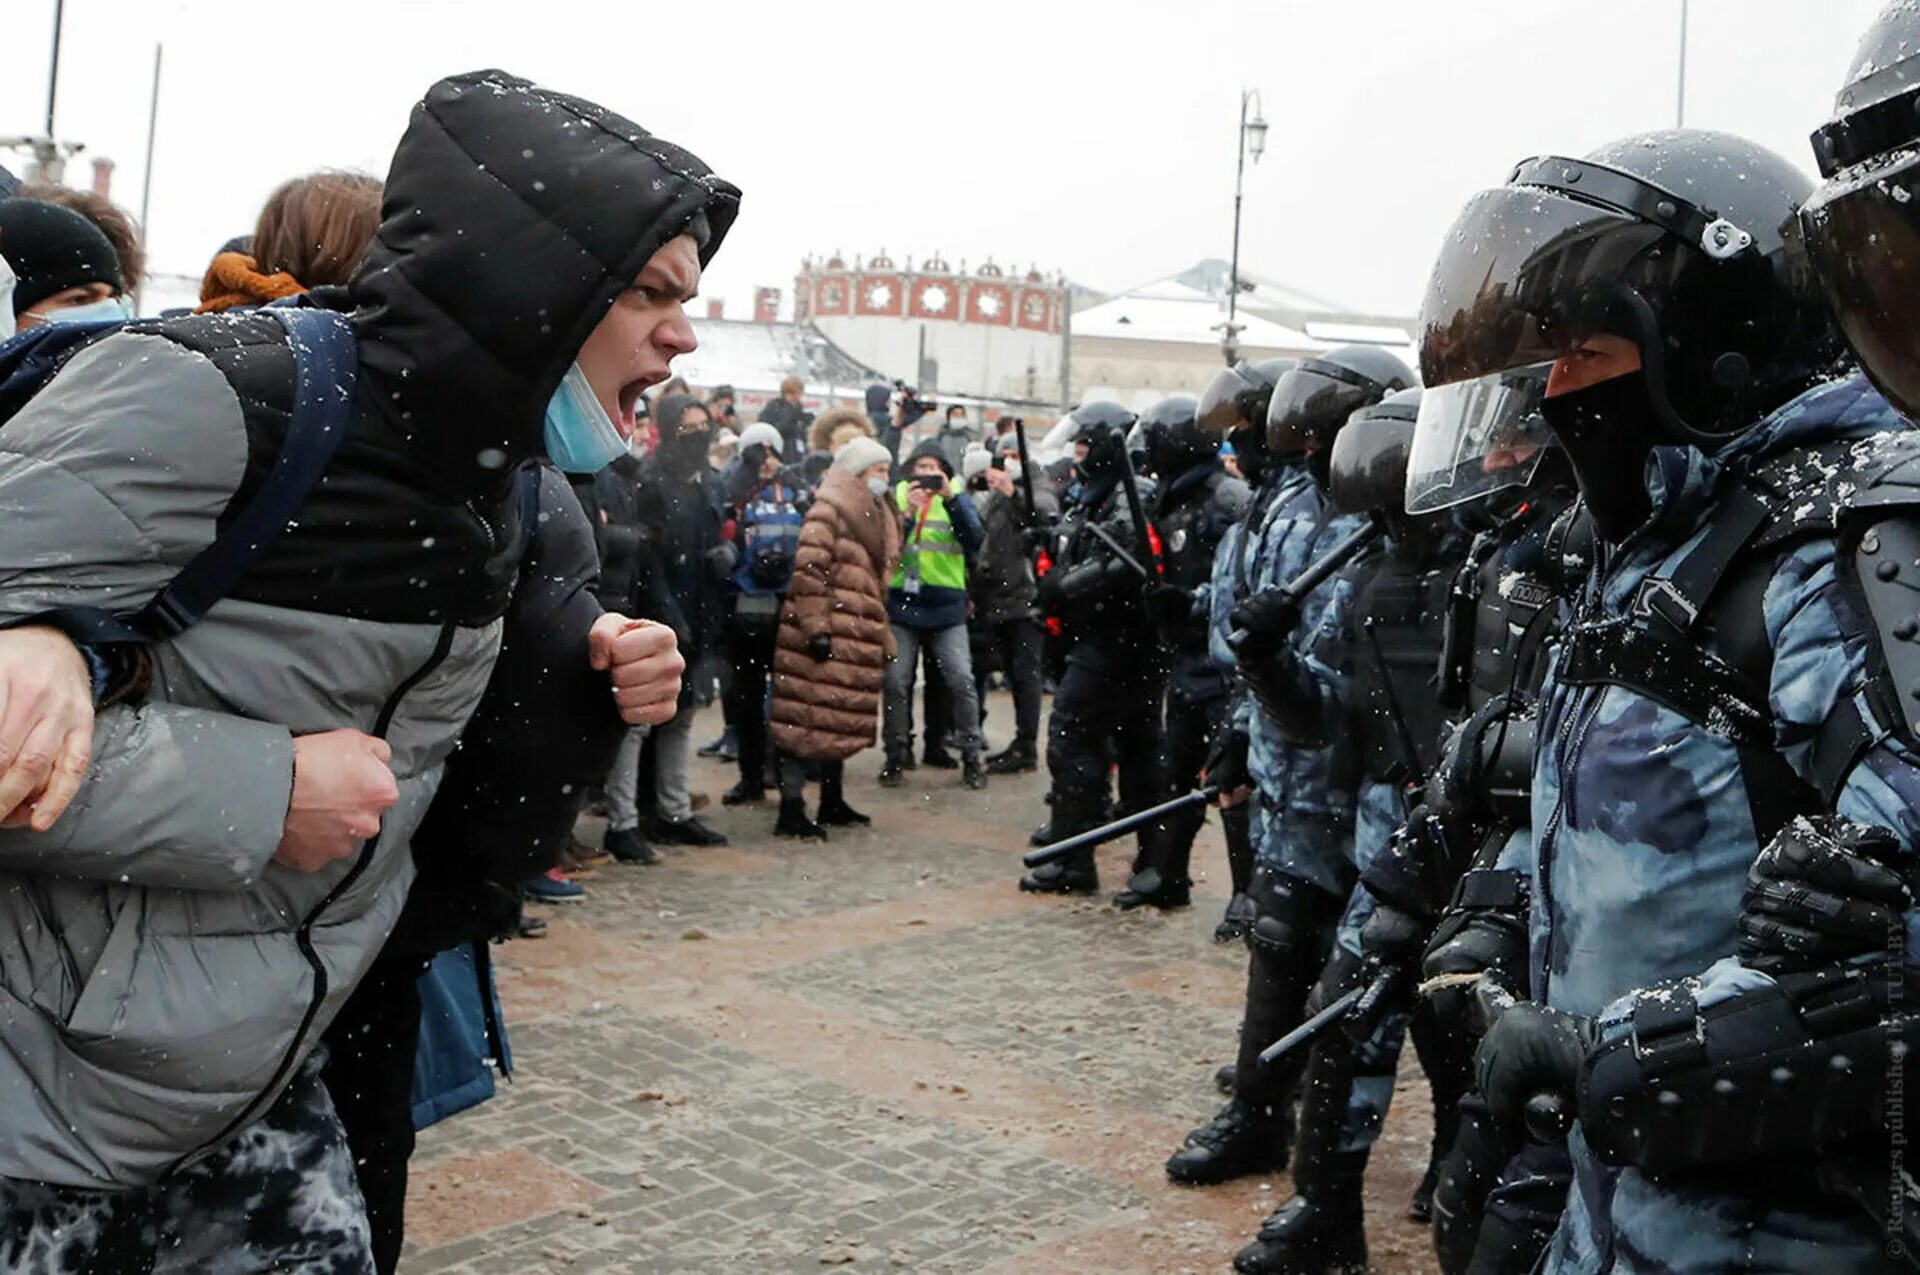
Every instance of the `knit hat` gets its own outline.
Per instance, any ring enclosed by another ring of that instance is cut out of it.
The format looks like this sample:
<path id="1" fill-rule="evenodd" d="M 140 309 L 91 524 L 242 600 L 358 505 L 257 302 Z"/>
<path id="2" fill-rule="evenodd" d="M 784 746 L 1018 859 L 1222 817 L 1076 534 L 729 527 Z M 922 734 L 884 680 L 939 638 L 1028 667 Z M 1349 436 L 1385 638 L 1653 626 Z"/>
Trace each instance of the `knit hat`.
<path id="1" fill-rule="evenodd" d="M 915 448 L 908 457 L 903 468 L 910 471 L 916 462 L 924 458 L 935 460 L 948 479 L 955 476 L 954 468 L 943 450 L 935 439 L 928 439 Z"/>
<path id="2" fill-rule="evenodd" d="M 969 446 L 963 455 L 962 462 L 962 477 L 965 482 L 971 483 L 973 479 L 991 467 L 992 454 L 983 446 L 977 443 Z"/>
<path id="3" fill-rule="evenodd" d="M 122 291 L 123 284 L 116 255 L 105 234 L 81 214 L 60 206 L 30 199 L 14 198 L 0 201 L 0 247 L 18 278 L 13 301 L 16 316 L 64 290 L 94 283 L 108 283 L 116 295 Z"/>
<path id="4" fill-rule="evenodd" d="M 783 450 L 783 440 L 777 428 L 764 422 L 756 422 L 741 432 L 739 439 L 740 449 L 744 450 L 757 444 L 763 445 L 778 456 Z"/>
<path id="5" fill-rule="evenodd" d="M 876 464 L 884 463 L 891 464 L 892 456 L 876 439 L 861 437 L 844 444 L 834 455 L 831 468 L 858 476 Z"/>

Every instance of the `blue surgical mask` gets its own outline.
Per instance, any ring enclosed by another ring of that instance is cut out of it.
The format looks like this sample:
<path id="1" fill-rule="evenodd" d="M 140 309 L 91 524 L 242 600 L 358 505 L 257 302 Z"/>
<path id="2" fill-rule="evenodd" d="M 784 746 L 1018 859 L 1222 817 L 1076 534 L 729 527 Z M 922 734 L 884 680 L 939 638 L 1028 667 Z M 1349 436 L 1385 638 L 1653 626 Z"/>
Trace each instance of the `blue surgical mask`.
<path id="1" fill-rule="evenodd" d="M 122 298 L 109 297 L 82 305 L 58 308 L 41 313 L 39 317 L 46 323 L 125 322 L 133 317 L 130 308 Z"/>
<path id="2" fill-rule="evenodd" d="M 563 471 L 576 474 L 590 474 L 599 471 L 629 451 L 629 444 L 619 433 L 576 361 L 568 370 L 546 408 L 544 434 L 548 458 Z"/>

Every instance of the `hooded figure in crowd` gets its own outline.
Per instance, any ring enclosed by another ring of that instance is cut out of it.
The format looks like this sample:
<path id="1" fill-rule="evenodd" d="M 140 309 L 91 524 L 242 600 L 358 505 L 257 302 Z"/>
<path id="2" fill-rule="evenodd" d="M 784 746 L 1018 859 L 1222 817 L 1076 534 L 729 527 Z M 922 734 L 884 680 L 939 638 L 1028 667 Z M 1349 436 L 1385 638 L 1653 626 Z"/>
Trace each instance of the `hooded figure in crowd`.
<path id="1" fill-rule="evenodd" d="M 300 513 L 205 619 L 174 640 L 137 648 L 151 702 L 98 713 L 91 770 L 57 824 L 0 829 L 0 1003 L 6 1015 L 0 1066 L 0 1262 L 39 1269 L 223 1270 L 283 1269 L 291 1254 L 356 1270 L 368 1243 L 338 1125 L 309 1055 L 387 938 L 414 878 L 413 840 L 448 758 L 489 683 L 525 544 L 521 468 L 544 455 L 571 469 L 604 465 L 631 434 L 633 401 L 694 343 L 682 308 L 737 212 L 738 193 L 690 155 L 600 107 L 491 70 L 440 81 L 415 110 L 387 178 L 387 218 L 345 297 L 359 349 L 345 439 Z M 287 331 L 271 313 L 137 322 L 80 350 L 0 433 L 0 505 L 39 513 L 15 520 L 0 552 L 0 625 L 51 622 L 78 609 L 137 611 L 213 538 L 224 511 L 245 507 L 281 448 L 295 385 Z M 664 721 L 679 684 L 635 664 L 658 635 L 607 616 L 588 633 L 555 628 L 537 664 L 587 679 L 610 666 L 623 716 Z M 530 782 L 511 760 L 471 791 L 476 836 L 500 815 L 481 796 Z M 330 779 L 365 815 L 344 834 L 313 790 Z M 563 481 L 548 473 L 538 494 L 541 511 L 572 508 Z"/>

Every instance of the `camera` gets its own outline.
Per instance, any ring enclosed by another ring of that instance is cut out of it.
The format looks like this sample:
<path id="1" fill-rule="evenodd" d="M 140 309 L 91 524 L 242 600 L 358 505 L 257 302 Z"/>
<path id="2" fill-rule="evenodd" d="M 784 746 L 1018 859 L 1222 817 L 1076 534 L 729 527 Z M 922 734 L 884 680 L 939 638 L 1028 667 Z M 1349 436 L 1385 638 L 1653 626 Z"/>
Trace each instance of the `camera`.
<path id="1" fill-rule="evenodd" d="M 896 391 L 903 420 L 908 421 L 936 411 L 938 406 L 936 400 L 920 397 L 918 391 L 900 379 L 894 379 L 893 384 Z"/>
<path id="2" fill-rule="evenodd" d="M 948 490 L 949 480 L 943 475 L 918 475 L 911 479 L 912 484 L 936 494 L 943 494 Z"/>

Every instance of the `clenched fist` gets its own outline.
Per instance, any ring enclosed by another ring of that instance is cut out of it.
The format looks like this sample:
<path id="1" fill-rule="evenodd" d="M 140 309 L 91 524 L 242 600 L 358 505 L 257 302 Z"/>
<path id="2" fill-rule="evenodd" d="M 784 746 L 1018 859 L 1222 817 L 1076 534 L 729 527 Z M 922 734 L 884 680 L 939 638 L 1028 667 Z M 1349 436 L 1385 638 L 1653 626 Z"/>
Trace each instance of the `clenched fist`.
<path id="1" fill-rule="evenodd" d="M 312 872 L 356 852 L 359 845 L 379 832 L 381 815 L 398 800 L 397 784 L 390 768 L 391 749 L 385 741 L 351 728 L 296 737 L 292 799 L 274 861 L 297 871 Z"/>
<path id="2" fill-rule="evenodd" d="M 93 738 L 94 710 L 91 679 L 85 659 L 64 633 L 48 627 L 25 626 L 0 633 L 0 826 L 29 826 L 38 833 L 49 830 L 76 794 L 89 768 Z"/>
<path id="3" fill-rule="evenodd" d="M 659 725 L 671 720 L 676 712 L 685 665 L 672 629 L 650 621 L 636 620 L 610 612 L 596 621 L 589 633 L 590 664 L 594 669 L 608 672 L 621 718 L 630 725 Z"/>

